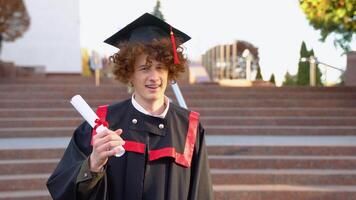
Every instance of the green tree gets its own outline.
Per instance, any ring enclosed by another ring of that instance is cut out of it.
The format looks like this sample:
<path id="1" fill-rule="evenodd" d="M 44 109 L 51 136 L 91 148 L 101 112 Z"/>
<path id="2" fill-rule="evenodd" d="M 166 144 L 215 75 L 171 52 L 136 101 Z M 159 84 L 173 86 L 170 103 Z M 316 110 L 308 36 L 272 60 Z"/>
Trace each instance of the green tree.
<path id="1" fill-rule="evenodd" d="M 292 75 L 287 71 L 284 77 L 283 87 L 284 86 L 289 86 L 296 85 L 296 81 L 297 77 L 295 74 L 294 76 Z"/>
<path id="2" fill-rule="evenodd" d="M 309 85 L 309 62 L 299 62 L 298 66 L 297 81 L 297 85 Z M 300 58 L 309 58 L 310 56 L 310 54 L 307 49 L 306 46 L 305 42 L 303 41 L 301 46 L 300 53 Z"/>
<path id="3" fill-rule="evenodd" d="M 258 64 L 257 69 L 257 71 L 256 78 L 254 79 L 259 80 L 263 80 L 260 67 Z"/>
<path id="4" fill-rule="evenodd" d="M 272 74 L 269 81 L 270 82 L 274 84 L 275 84 L 275 77 L 273 73 Z"/>
<path id="5" fill-rule="evenodd" d="M 350 44 L 354 35 L 356 31 L 355 14 L 356 14 L 355 7 L 356 7 L 355 0 L 299 0 L 300 7 L 306 15 L 306 16 L 310 23 L 316 30 L 320 30 L 321 37 L 321 41 L 325 41 L 328 36 L 332 33 L 335 33 L 334 44 L 337 46 L 339 46 L 346 52 L 350 51 Z"/>
<path id="6" fill-rule="evenodd" d="M 153 15 L 163 20 L 164 21 L 165 21 L 164 17 L 161 11 L 160 12 L 161 4 L 159 0 L 157 0 L 156 4 L 152 13 Z"/>
<path id="7" fill-rule="evenodd" d="M 300 55 L 300 61 L 298 67 L 297 81 L 297 85 L 309 85 L 310 81 L 310 64 L 308 60 L 304 61 L 301 61 L 302 58 L 307 59 L 308 59 L 312 56 L 314 56 L 314 52 L 313 49 L 309 51 L 307 49 L 305 42 L 303 41 L 301 46 Z M 322 85 L 321 81 L 321 77 L 322 75 L 320 69 L 319 70 L 317 63 L 316 66 L 316 85 Z"/>

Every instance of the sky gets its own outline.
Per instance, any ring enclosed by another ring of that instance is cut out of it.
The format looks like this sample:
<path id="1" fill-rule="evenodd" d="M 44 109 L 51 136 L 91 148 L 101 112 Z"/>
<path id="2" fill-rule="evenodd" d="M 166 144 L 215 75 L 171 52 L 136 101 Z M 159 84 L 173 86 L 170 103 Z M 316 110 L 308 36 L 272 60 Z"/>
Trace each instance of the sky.
<path id="1" fill-rule="evenodd" d="M 306 43 L 308 49 L 314 48 L 316 58 L 320 61 L 342 69 L 346 69 L 346 57 L 340 48 L 336 48 L 333 43 L 333 37 L 329 37 L 324 43 L 319 41 L 319 32 L 311 27 L 299 6 L 298 0 L 275 0 L 271 1 L 255 0 L 181 0 L 177 1 L 167 0 L 161 0 L 161 10 L 167 22 L 191 36 L 191 40 L 184 44 L 188 58 L 193 61 L 200 61 L 202 55 L 209 49 L 220 44 L 228 44 L 238 40 L 244 40 L 250 42 L 259 49 L 260 64 L 263 78 L 267 81 L 274 72 L 277 85 L 281 85 L 285 74 L 288 70 L 292 74 L 297 74 L 300 47 L 303 39 Z M 81 47 L 91 50 L 96 50 L 103 55 L 110 55 L 118 50 L 102 42 L 107 38 L 146 12 L 152 13 L 157 0 L 107 0 L 103 1 L 93 0 L 80 0 L 80 29 Z M 326 72 L 326 78 L 328 82 L 336 82 L 340 74 L 337 70 L 327 69 L 323 66 L 319 66 L 322 72 Z M 352 49 L 356 49 L 356 40 L 351 45 Z"/>

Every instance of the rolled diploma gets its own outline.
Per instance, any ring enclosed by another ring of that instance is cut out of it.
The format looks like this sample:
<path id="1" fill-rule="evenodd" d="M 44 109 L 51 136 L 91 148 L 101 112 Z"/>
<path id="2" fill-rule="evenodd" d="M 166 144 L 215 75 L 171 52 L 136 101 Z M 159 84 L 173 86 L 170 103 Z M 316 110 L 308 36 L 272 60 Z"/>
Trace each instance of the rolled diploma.
<path id="1" fill-rule="evenodd" d="M 94 128 L 96 124 L 95 121 L 96 119 L 100 119 L 99 118 L 96 114 L 90 107 L 83 98 L 79 95 L 74 95 L 76 96 L 73 96 L 70 102 L 74 107 L 82 116 L 90 125 L 93 129 Z M 121 151 L 114 156 L 118 157 L 122 156 L 125 152 L 125 149 L 121 146 L 119 146 L 115 148 L 117 148 Z M 107 127 L 100 125 L 101 126 L 97 127 L 96 132 L 99 134 L 103 131 L 107 129 Z"/>

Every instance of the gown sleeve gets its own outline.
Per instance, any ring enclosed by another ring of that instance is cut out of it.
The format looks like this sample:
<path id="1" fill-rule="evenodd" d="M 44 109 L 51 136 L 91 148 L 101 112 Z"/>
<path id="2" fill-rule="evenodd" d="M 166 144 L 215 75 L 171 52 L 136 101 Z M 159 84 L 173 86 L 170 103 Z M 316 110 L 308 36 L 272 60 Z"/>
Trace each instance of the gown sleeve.
<path id="1" fill-rule="evenodd" d="M 196 143 L 194 151 L 191 170 L 192 177 L 190 183 L 189 200 L 198 200 L 202 199 L 206 200 L 210 200 L 214 199 L 213 194 L 212 183 L 211 179 L 208 159 L 207 155 L 207 151 L 205 141 L 205 132 L 203 128 L 199 122 L 199 128 L 198 130 Z"/>
<path id="2" fill-rule="evenodd" d="M 77 200 L 82 199 L 78 193 L 78 185 L 82 182 L 93 180 L 92 174 L 87 175 L 87 177 L 79 178 L 78 176 L 86 173 L 83 173 L 83 169 L 88 161 L 87 157 L 91 154 L 92 149 L 90 145 L 91 134 L 91 128 L 88 123 L 84 123 L 76 129 L 64 154 L 62 158 L 54 171 L 47 181 L 47 187 L 51 195 L 54 200 Z M 106 191 L 106 178 L 101 178 L 101 180 L 96 180 L 98 182 L 96 186 L 90 192 L 90 200 L 98 200 L 104 199 Z"/>

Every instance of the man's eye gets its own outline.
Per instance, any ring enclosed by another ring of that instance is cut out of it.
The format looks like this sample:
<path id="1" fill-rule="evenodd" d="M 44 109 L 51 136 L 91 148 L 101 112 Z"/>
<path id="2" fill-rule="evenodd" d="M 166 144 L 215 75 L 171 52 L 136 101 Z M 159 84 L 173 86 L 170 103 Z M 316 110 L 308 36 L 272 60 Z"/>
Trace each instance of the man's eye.
<path id="1" fill-rule="evenodd" d="M 156 66 L 157 71 L 158 70 L 161 70 L 165 68 L 161 65 L 160 65 Z"/>
<path id="2" fill-rule="evenodd" d="M 147 66 L 141 66 L 140 69 L 141 71 L 145 71 L 149 69 Z"/>

